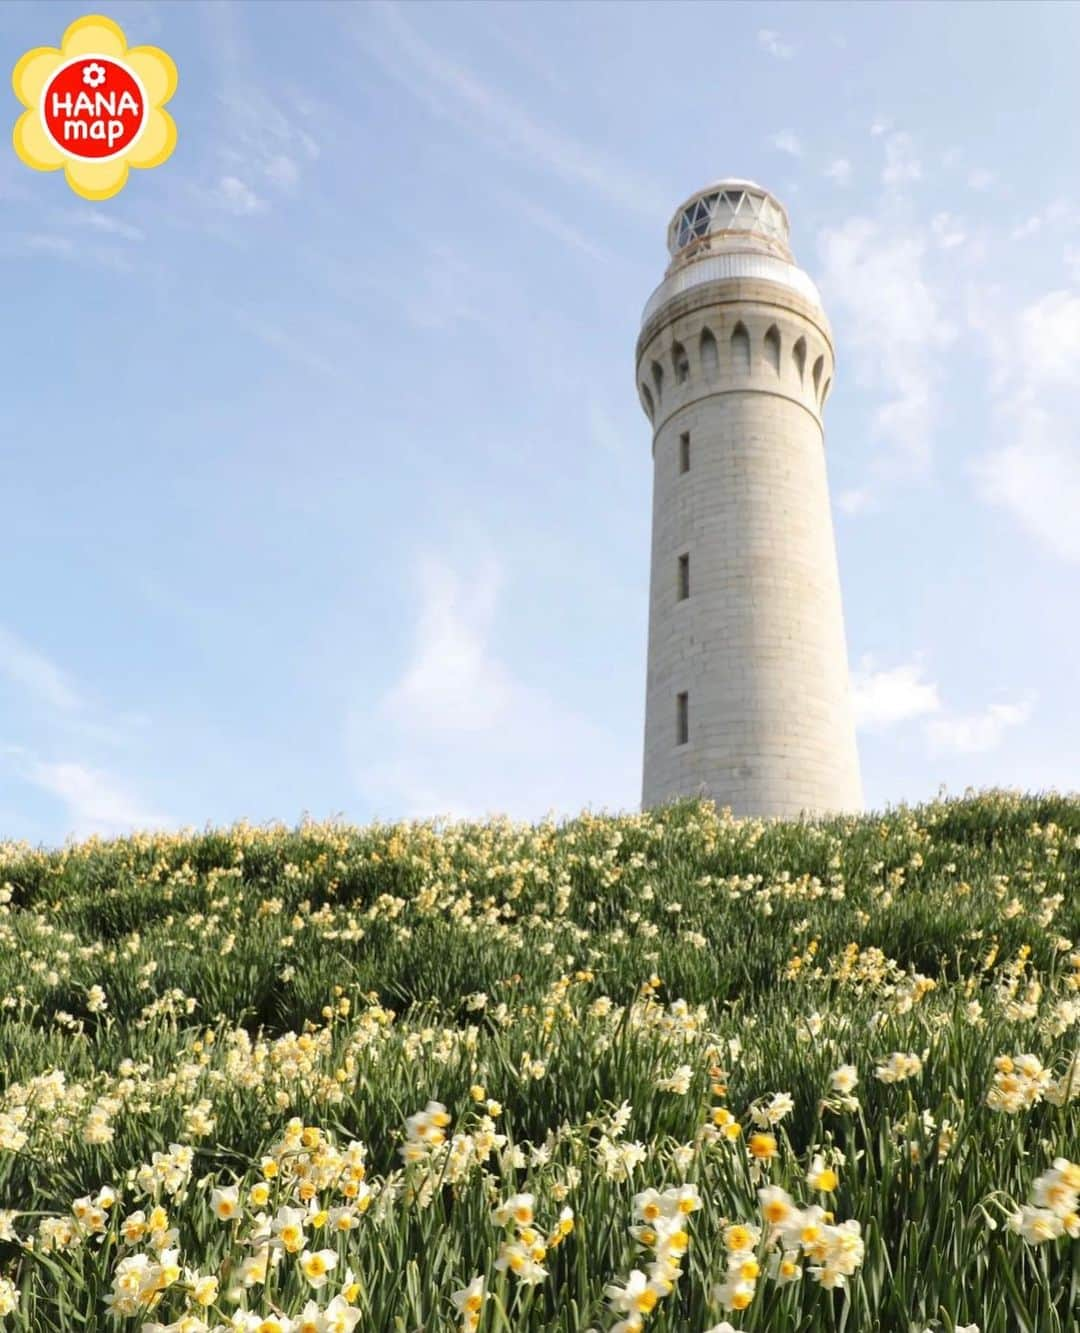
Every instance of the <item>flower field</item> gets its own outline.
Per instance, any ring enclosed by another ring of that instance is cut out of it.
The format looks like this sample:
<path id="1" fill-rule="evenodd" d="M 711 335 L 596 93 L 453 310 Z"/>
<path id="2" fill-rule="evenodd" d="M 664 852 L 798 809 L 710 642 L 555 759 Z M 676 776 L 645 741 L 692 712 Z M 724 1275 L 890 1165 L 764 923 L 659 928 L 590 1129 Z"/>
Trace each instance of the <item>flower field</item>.
<path id="1" fill-rule="evenodd" d="M 642 816 L 586 817 L 564 824 L 305 825 L 94 841 L 52 852 L 0 845 L 0 1329 L 284 1333 L 688 1330 L 692 1333 L 1068 1333 L 1080 1319 L 1080 800 L 990 793 L 862 818 L 791 825 L 734 820 L 693 802 Z"/>

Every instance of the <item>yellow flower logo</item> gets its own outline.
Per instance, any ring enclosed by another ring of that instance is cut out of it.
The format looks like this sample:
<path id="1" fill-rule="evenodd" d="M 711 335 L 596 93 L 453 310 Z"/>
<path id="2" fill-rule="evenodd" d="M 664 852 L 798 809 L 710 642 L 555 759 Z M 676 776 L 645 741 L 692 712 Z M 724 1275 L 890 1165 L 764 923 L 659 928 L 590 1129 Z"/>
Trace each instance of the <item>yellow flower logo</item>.
<path id="1" fill-rule="evenodd" d="M 149 45 L 129 49 L 122 27 L 104 16 L 88 15 L 72 23 L 64 33 L 61 48 L 39 47 L 28 51 L 16 64 L 12 78 L 14 93 L 26 109 L 16 122 L 13 138 L 16 153 L 27 166 L 40 171 L 64 170 L 68 186 L 85 199 L 102 200 L 117 194 L 126 184 L 130 167 L 152 168 L 168 159 L 176 145 L 176 123 L 163 108 L 176 90 L 178 78 L 175 64 L 165 52 Z"/>

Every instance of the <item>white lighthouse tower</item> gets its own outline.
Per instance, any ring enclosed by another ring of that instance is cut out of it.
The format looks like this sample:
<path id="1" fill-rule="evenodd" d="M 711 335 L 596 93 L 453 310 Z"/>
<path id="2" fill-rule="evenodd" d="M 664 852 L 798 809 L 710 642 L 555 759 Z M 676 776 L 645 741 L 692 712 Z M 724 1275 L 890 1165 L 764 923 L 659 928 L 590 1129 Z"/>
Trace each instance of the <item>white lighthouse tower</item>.
<path id="1" fill-rule="evenodd" d="M 667 232 L 671 260 L 664 279 L 647 303 L 637 347 L 637 385 L 653 430 L 654 485 L 643 800 L 646 808 L 680 796 L 706 795 L 740 815 L 781 816 L 859 810 L 862 802 L 837 564 L 826 476 L 822 411 L 832 385 L 834 361 L 831 330 L 814 283 L 792 260 L 787 212 L 769 192 L 746 180 L 723 180 L 698 191 L 677 210 Z"/>

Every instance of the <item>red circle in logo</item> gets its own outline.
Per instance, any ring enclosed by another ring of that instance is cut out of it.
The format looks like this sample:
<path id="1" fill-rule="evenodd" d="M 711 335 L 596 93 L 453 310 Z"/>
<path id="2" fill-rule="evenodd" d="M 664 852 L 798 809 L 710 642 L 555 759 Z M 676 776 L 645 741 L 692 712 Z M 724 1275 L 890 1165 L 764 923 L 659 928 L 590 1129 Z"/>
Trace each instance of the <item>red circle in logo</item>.
<path id="1" fill-rule="evenodd" d="M 132 71 L 116 60 L 106 56 L 80 56 L 60 68 L 47 83 L 42 95 L 41 116 L 46 131 L 57 147 L 71 156 L 89 160 L 106 160 L 132 146 L 144 127 L 148 108 L 141 84 Z"/>

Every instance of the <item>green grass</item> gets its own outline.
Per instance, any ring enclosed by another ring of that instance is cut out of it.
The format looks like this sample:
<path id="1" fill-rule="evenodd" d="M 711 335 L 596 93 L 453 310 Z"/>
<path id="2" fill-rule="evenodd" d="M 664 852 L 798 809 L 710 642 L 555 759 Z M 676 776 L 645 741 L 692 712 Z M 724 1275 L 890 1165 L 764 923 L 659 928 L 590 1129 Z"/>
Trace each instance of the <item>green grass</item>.
<path id="1" fill-rule="evenodd" d="M 638 1191 L 694 1183 L 703 1205 L 685 1220 L 690 1243 L 676 1280 L 643 1321 L 646 1329 L 705 1331 L 725 1319 L 748 1333 L 914 1333 L 977 1324 L 982 1333 L 1066 1333 L 1080 1320 L 1080 1243 L 1066 1236 L 1033 1245 L 1004 1225 L 1056 1157 L 1080 1160 L 1078 1101 L 1038 1097 L 1014 1114 L 986 1105 L 998 1056 L 1032 1053 L 1057 1079 L 1076 1053 L 1080 1007 L 1080 800 L 992 793 L 874 816 L 809 823 L 734 822 L 691 802 L 643 817 L 586 817 L 561 825 L 300 826 L 95 841 L 53 852 L 0 846 L 0 1209 L 18 1213 L 0 1232 L 0 1270 L 18 1302 L 0 1325 L 27 1331 L 173 1327 L 188 1308 L 186 1270 L 220 1277 L 220 1298 L 197 1314 L 209 1329 L 234 1329 L 236 1310 L 297 1317 L 310 1300 L 325 1307 L 351 1268 L 358 1329 L 410 1332 L 460 1328 L 450 1296 L 479 1274 L 489 1279 L 480 1329 L 587 1331 L 616 1325 L 604 1291 L 653 1259 L 629 1234 Z M 827 1291 L 810 1272 L 783 1286 L 763 1271 L 747 1309 L 728 1313 L 713 1299 L 728 1264 L 723 1231 L 732 1220 L 761 1224 L 757 1189 L 771 1183 L 860 1224 L 865 1253 L 842 1289 Z M 364 1144 L 369 1205 L 347 1234 L 307 1225 L 309 1247 L 339 1254 L 326 1287 L 312 1290 L 291 1253 L 238 1300 L 229 1298 L 259 1207 L 246 1199 L 292 1116 L 322 1132 L 313 1162 L 282 1148 L 265 1211 L 296 1201 L 297 1167 L 316 1174 L 317 1207 L 343 1205 L 339 1153 L 352 1140 Z M 146 1238 L 124 1241 L 122 1222 L 164 1204 L 180 1271 L 154 1308 L 116 1319 L 105 1310 L 119 1262 L 154 1251 Z M 493 1267 L 508 1233 L 490 1218 L 498 1201 L 523 1190 L 534 1194 L 538 1230 L 549 1233 L 563 1206 L 574 1209 L 575 1229 L 543 1259 L 548 1276 L 530 1286 Z M 405 1122 L 433 1099 L 446 1106 L 456 1147 L 404 1168 Z M 790 1093 L 775 1160 L 754 1167 L 746 1151 L 755 1103 Z M 170 1195 L 137 1170 L 176 1143 L 192 1148 L 191 1172 Z M 844 1063 L 858 1068 L 857 1107 L 825 1107 L 831 1072 Z M 874 1071 L 895 1051 L 924 1057 L 917 1076 L 888 1085 Z M 640 1143 L 643 1155 L 626 1180 L 604 1167 L 605 1144 Z M 839 1187 L 825 1198 L 805 1178 L 815 1152 L 834 1155 Z M 120 1197 L 87 1226 L 72 1221 L 72 1204 L 108 1186 Z M 222 1223 L 210 1210 L 212 1188 L 240 1183 L 240 1221 Z M 706 1129 L 722 1105 L 743 1125 L 738 1142 Z M 656 1086 L 685 1064 L 690 1084 L 683 1094 Z M 493 1126 L 483 1122 L 489 1097 L 501 1104 Z M 484 1134 L 507 1136 L 484 1156 Z"/>

